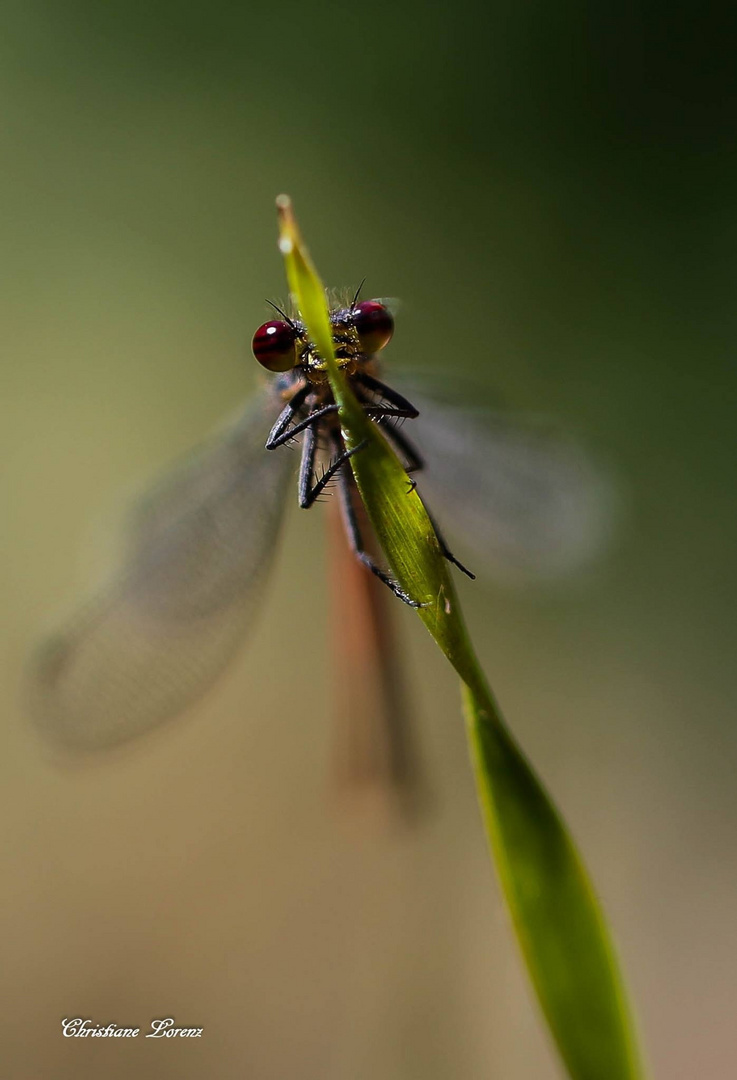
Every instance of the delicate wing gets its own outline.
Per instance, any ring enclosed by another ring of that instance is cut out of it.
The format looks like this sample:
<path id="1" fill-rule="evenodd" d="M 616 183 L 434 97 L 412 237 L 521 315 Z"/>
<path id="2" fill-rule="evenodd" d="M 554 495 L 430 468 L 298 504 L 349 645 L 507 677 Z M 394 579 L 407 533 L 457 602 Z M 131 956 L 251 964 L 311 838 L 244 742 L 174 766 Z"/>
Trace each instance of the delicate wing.
<path id="1" fill-rule="evenodd" d="M 374 299 L 388 309 L 392 316 L 396 316 L 402 307 L 402 301 L 395 297 L 378 297 Z"/>
<path id="2" fill-rule="evenodd" d="M 272 395 L 263 395 L 250 404 L 244 414 L 156 486 L 135 508 L 124 566 L 99 595 L 93 597 L 68 624 L 43 644 L 33 662 L 30 676 L 32 709 L 41 729 L 55 741 L 74 749 L 97 749 L 128 740 L 176 713 L 198 696 L 221 670 L 250 625 L 259 594 L 258 586 L 273 553 L 292 457 L 284 451 L 267 452 L 263 446 L 277 406 Z"/>
<path id="3" fill-rule="evenodd" d="M 529 420 L 490 411 L 442 404 L 408 389 L 410 398 L 421 416 L 404 429 L 424 457 L 426 472 L 421 473 L 419 489 L 442 527 L 461 539 L 460 557 L 469 549 L 498 577 L 554 577 L 569 574 L 592 560 L 606 546 L 612 527 L 616 502 L 614 484 L 574 441 Z"/>

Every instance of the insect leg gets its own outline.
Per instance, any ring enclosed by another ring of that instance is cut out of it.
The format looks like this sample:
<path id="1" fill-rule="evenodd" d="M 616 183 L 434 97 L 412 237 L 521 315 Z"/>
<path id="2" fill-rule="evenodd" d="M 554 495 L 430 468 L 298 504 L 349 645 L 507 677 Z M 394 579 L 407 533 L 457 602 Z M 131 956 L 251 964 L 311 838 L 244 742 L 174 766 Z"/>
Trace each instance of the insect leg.
<path id="1" fill-rule="evenodd" d="M 429 510 L 424 506 L 434 530 L 441 552 L 445 559 L 455 566 L 468 577 L 472 580 L 476 580 L 476 575 L 472 572 L 456 558 L 449 548 L 440 530 L 434 517 Z"/>
<path id="2" fill-rule="evenodd" d="M 417 413 L 394 407 L 378 404 L 373 405 L 362 401 L 362 406 L 366 415 L 380 423 L 385 418 L 393 418 L 414 419 Z"/>
<path id="3" fill-rule="evenodd" d="M 366 439 L 350 450 L 341 449 L 320 478 L 310 487 L 310 482 L 313 476 L 316 442 L 316 432 L 314 427 L 309 427 L 306 432 L 304 442 L 299 481 L 299 503 L 301 508 L 310 508 L 336 473 L 355 454 L 366 446 Z"/>
<path id="4" fill-rule="evenodd" d="M 265 447 L 270 450 L 291 438 L 291 431 L 288 438 L 282 438 L 291 421 L 303 404 L 310 389 L 308 383 L 298 390 L 280 413 L 270 432 Z"/>
<path id="5" fill-rule="evenodd" d="M 312 504 L 308 502 L 310 492 L 310 484 L 314 469 L 317 444 L 317 434 L 313 425 L 306 429 L 302 446 L 298 487 L 299 506 L 304 507 Z"/>
<path id="6" fill-rule="evenodd" d="M 354 377 L 356 381 L 360 383 L 369 390 L 381 396 L 381 398 L 391 403 L 399 412 L 390 415 L 400 415 L 410 418 L 416 418 L 420 412 L 405 397 L 382 382 L 365 372 L 358 372 Z"/>
<path id="7" fill-rule="evenodd" d="M 328 414 L 337 412 L 338 408 L 337 404 L 330 404 L 314 411 L 308 414 L 305 418 L 275 437 L 268 440 L 266 446 L 267 449 L 272 449 L 285 443 L 291 440 L 293 436 L 309 428 L 315 421 Z"/>
<path id="8" fill-rule="evenodd" d="M 412 442 L 405 437 L 403 433 L 393 427 L 388 426 L 382 428 L 389 442 L 398 449 L 405 459 L 405 468 L 406 472 L 418 471 L 424 468 L 424 461 Z M 427 512 L 436 535 L 442 555 L 471 579 L 475 581 L 475 575 L 456 558 L 449 548 L 440 530 L 434 517 L 426 507 Z M 415 484 L 414 480 L 409 482 Z"/>
<path id="9" fill-rule="evenodd" d="M 408 605 L 415 608 L 423 606 L 420 602 L 414 600 L 378 566 L 371 556 L 364 550 L 356 515 L 353 505 L 352 496 L 353 476 L 347 469 L 343 468 L 339 474 L 339 489 L 342 515 L 346 532 L 351 548 L 358 559 L 401 600 Z"/>
<path id="10" fill-rule="evenodd" d="M 398 450 L 404 459 L 404 468 L 407 473 L 421 471 L 424 467 L 425 463 L 419 452 L 411 441 L 405 437 L 403 433 L 397 428 L 390 425 L 382 426 L 382 430 L 391 444 Z"/>

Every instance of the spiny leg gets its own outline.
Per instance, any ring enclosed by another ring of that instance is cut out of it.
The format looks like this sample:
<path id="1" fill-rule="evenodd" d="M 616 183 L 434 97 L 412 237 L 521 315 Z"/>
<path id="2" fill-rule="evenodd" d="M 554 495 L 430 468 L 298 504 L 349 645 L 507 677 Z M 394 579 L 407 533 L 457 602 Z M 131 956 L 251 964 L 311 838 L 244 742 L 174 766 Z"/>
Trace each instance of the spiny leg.
<path id="1" fill-rule="evenodd" d="M 463 573 L 472 580 L 476 580 L 476 575 L 457 559 L 448 546 L 441 532 L 433 515 L 425 506 L 426 513 L 427 513 L 434 530 L 440 549 L 441 553 L 447 561 L 454 565 Z"/>
<path id="2" fill-rule="evenodd" d="M 389 415 L 399 415 L 409 418 L 415 418 L 419 416 L 419 411 L 405 397 L 382 382 L 365 372 L 357 372 L 354 378 L 368 390 L 380 395 L 382 399 L 391 403 L 398 412 Z"/>
<path id="3" fill-rule="evenodd" d="M 405 437 L 397 428 L 391 425 L 381 425 L 386 438 L 403 457 L 403 466 L 408 476 L 408 495 L 417 488 L 417 481 L 408 474 L 424 469 L 424 461 L 412 442 Z"/>
<path id="4" fill-rule="evenodd" d="M 313 426 L 306 429 L 302 445 L 298 486 L 298 495 L 300 508 L 312 504 L 307 501 L 311 493 L 310 488 L 311 480 L 313 476 L 317 445 L 317 434 Z"/>
<path id="5" fill-rule="evenodd" d="M 322 407 L 311 412 L 300 421 L 292 426 L 288 427 L 291 420 L 303 402 L 307 392 L 307 387 L 304 392 L 298 392 L 301 396 L 301 400 L 295 405 L 293 399 L 281 412 L 266 442 L 266 448 L 271 450 L 288 442 L 296 435 L 309 428 L 316 421 L 327 415 L 337 413 L 338 405 L 334 403 Z M 417 415 L 416 411 L 412 413 L 398 409 L 380 405 L 365 405 L 364 410 L 369 417 L 375 420 L 379 420 L 385 417 L 407 417 Z"/>
<path id="6" fill-rule="evenodd" d="M 305 385 L 296 391 L 292 398 L 285 406 L 280 413 L 270 432 L 265 445 L 269 450 L 286 442 L 292 437 L 290 432 L 287 437 L 282 437 L 291 421 L 302 406 L 310 390 L 309 383 Z"/>
<path id="7" fill-rule="evenodd" d="M 352 549 L 359 561 L 390 589 L 397 597 L 409 606 L 417 608 L 424 606 L 419 602 L 414 600 L 378 566 L 372 557 L 364 550 L 352 498 L 353 492 L 353 478 L 351 472 L 346 468 L 342 468 L 339 474 L 339 490 L 342 514 L 347 536 Z"/>
<path id="8" fill-rule="evenodd" d="M 415 419 L 416 413 L 388 405 L 376 404 L 371 404 L 365 401 L 361 401 L 361 405 L 366 415 L 380 423 L 383 418 Z"/>
<path id="9" fill-rule="evenodd" d="M 337 412 L 338 408 L 337 404 L 331 404 L 310 412 L 306 417 L 274 438 L 269 438 L 266 445 L 266 449 L 273 449 L 291 440 L 297 434 L 309 428 L 318 420 L 328 414 Z"/>
<path id="10" fill-rule="evenodd" d="M 388 440 L 398 449 L 405 459 L 405 469 L 408 473 L 412 471 L 418 471 L 424 468 L 424 461 L 410 440 L 405 437 L 403 433 L 392 427 L 388 426 L 382 428 Z M 445 558 L 470 578 L 475 581 L 475 575 L 457 559 L 449 548 L 441 532 L 433 515 L 425 508 L 436 535 L 441 552 Z M 416 483 L 410 480 L 410 483 Z"/>
<path id="11" fill-rule="evenodd" d="M 311 484 L 314 472 L 314 465 L 317 441 L 316 427 L 312 426 L 306 429 L 303 447 L 299 480 L 299 506 L 305 509 L 310 508 L 335 475 L 348 461 L 354 454 L 363 449 L 366 444 L 365 440 L 349 450 L 344 449 L 337 440 L 331 440 L 338 451 L 336 455 L 320 478 L 315 483 Z"/>
<path id="12" fill-rule="evenodd" d="M 404 459 L 404 469 L 408 473 L 424 470 L 425 463 L 419 452 L 411 441 L 397 428 L 390 425 L 382 426 L 382 430 L 389 442 L 398 450 Z"/>

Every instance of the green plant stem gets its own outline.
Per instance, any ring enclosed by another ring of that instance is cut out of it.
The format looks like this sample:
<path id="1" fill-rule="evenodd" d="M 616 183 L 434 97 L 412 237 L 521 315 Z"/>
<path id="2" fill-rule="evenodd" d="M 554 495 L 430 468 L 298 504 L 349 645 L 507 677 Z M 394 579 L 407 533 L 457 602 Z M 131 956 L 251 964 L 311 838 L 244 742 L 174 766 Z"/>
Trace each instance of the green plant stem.
<path id="1" fill-rule="evenodd" d="M 572 1080 L 642 1080 L 643 1072 L 628 1003 L 606 922 L 581 858 L 558 811 L 508 731 L 473 650 L 450 573 L 418 491 L 408 489 L 406 472 L 375 425 L 368 420 L 335 359 L 325 291 L 302 242 L 289 200 L 282 196 L 278 201 L 280 240 L 290 287 L 311 338 L 327 368 L 347 447 L 363 446 L 350 460 L 359 491 L 378 539 L 400 587 L 423 606 L 416 609 L 423 622 L 462 680 L 462 695 L 472 761 L 484 824 L 504 895 L 530 976 L 554 1039 Z"/>

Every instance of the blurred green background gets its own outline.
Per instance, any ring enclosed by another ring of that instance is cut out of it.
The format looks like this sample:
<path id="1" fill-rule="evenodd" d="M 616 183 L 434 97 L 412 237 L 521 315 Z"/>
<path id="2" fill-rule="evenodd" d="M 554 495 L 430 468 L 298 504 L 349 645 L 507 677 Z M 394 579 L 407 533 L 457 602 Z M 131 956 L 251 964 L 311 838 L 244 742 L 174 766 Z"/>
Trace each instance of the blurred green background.
<path id="1" fill-rule="evenodd" d="M 182 721 L 117 755 L 74 766 L 54 762 L 29 730 L 18 700 L 22 666 L 43 625 L 83 590 L 98 554 L 89 530 L 126 492 L 202 437 L 255 383 L 249 338 L 285 285 L 275 242 L 274 195 L 288 190 L 324 279 L 404 299 L 391 356 L 400 363 L 479 377 L 517 407 L 555 414 L 618 472 L 629 514 L 612 556 L 578 584 L 520 590 L 461 583 L 471 629 L 508 719 L 578 835 L 619 941 L 656 1076 L 677 1080 L 735 1076 L 735 825 L 735 308 L 737 214 L 730 29 L 707 5 L 510 4 L 230 4 L 9 0 L 2 7 L 2 406 L 3 856 L 0 1048 L 8 1078 L 331 1078 L 550 1078 L 561 1075 L 524 977 L 488 861 L 466 756 L 456 681 L 409 610 L 396 611 L 434 809 L 419 828 L 391 831 L 355 819 L 330 797 L 331 682 L 322 512 L 291 514 L 265 607 L 244 652 L 211 694 Z M 62 1039 L 61 1017 L 146 1027 L 153 1016 L 206 1028 L 194 1042 Z"/>

